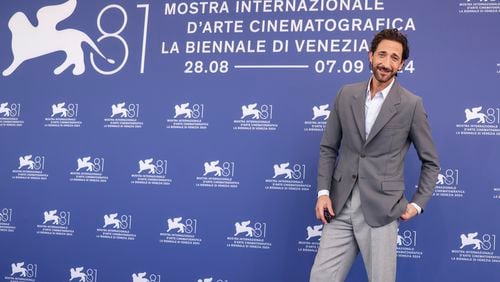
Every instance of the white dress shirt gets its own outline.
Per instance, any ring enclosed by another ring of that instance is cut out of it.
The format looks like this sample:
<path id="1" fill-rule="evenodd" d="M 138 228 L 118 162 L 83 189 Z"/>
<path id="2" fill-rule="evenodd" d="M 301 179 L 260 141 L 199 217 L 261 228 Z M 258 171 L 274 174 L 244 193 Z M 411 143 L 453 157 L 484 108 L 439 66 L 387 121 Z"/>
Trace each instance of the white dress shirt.
<path id="1" fill-rule="evenodd" d="M 377 93 L 372 97 L 371 96 L 370 83 L 371 85 L 371 78 L 366 91 L 365 112 L 365 140 L 367 139 L 375 121 L 379 114 L 383 103 L 388 95 L 389 92 L 394 83 L 395 79 L 393 79 L 391 83 L 385 88 Z"/>

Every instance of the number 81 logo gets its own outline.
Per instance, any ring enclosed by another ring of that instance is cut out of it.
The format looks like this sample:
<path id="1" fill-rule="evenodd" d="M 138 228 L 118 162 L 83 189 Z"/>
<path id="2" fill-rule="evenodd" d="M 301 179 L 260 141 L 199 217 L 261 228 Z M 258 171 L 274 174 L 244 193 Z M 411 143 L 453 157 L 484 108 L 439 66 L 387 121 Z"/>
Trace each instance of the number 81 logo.
<path id="1" fill-rule="evenodd" d="M 111 75 L 117 73 L 124 67 L 128 60 L 129 54 L 129 49 L 127 41 L 121 35 L 128 23 L 128 15 L 126 10 L 122 6 L 115 4 L 111 4 L 102 9 L 97 18 L 97 26 L 99 31 L 102 35 L 97 40 L 97 42 L 112 40 L 117 40 L 122 47 L 124 52 L 123 57 L 120 62 L 114 69 L 107 70 L 97 65 L 94 59 L 94 55 L 90 53 L 90 61 L 94 69 L 99 73 L 105 75 Z M 137 9 L 144 9 L 144 21 L 143 26 L 142 47 L 141 54 L 140 73 L 144 73 L 145 63 L 148 27 L 149 15 L 149 4 L 137 4 Z M 122 18 L 122 23 L 120 27 L 113 31 L 107 30 L 103 28 L 102 21 L 103 17 L 107 12 L 114 10 L 118 10 Z M 108 62 L 114 64 L 114 61 L 107 60 Z"/>

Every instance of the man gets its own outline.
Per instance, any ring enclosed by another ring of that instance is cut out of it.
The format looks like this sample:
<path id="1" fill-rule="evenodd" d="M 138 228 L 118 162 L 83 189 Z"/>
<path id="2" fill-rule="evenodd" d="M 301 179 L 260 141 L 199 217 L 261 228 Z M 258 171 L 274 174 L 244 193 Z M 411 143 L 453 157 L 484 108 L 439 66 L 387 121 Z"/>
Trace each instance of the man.
<path id="1" fill-rule="evenodd" d="M 316 207 L 316 217 L 324 223 L 320 246 L 311 271 L 310 282 L 325 282 L 344 281 L 357 254 L 361 252 L 369 280 L 373 282 L 384 282 L 395 281 L 396 273 L 396 248 L 399 219 L 406 221 L 422 212 L 433 192 L 439 170 L 438 159 L 421 98 L 411 93 L 396 82 L 397 72 L 401 70 L 409 55 L 409 49 L 406 37 L 396 29 L 387 29 L 378 33 L 372 41 L 369 58 L 373 74 L 369 81 L 345 86 L 337 94 L 320 146 L 320 154 L 318 170 L 318 197 Z M 422 164 L 418 186 L 410 202 L 404 196 L 404 160 L 411 142 L 413 143 Z M 325 215 L 333 217 L 328 224 Z"/>

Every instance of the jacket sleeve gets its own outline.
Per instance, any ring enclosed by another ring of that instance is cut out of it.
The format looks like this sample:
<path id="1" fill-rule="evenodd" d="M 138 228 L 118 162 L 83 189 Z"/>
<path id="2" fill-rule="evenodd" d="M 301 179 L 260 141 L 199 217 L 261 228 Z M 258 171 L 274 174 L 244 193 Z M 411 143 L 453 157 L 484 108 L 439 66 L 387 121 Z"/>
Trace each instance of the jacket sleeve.
<path id="1" fill-rule="evenodd" d="M 334 170 L 342 137 L 342 130 L 339 112 L 339 103 L 342 92 L 342 88 L 337 94 L 333 104 L 333 108 L 329 116 L 326 127 L 321 140 L 318 168 L 318 177 L 317 179 L 318 191 L 323 190 L 330 190 L 331 183 Z"/>
<path id="2" fill-rule="evenodd" d="M 438 157 L 432 137 L 430 128 L 421 98 L 419 96 L 415 107 L 410 132 L 410 137 L 421 162 L 421 167 L 419 180 L 417 189 L 412 198 L 412 201 L 422 208 L 422 212 L 428 201 L 432 195 L 436 184 L 438 175 L 440 170 Z"/>

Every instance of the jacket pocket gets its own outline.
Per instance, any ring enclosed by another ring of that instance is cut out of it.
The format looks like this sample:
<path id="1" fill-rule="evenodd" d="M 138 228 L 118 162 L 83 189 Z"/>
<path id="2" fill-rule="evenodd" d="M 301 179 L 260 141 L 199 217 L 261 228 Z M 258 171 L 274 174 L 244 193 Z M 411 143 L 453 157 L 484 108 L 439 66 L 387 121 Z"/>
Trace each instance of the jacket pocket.
<path id="1" fill-rule="evenodd" d="M 402 181 L 386 181 L 382 182 L 382 190 L 385 191 L 403 191 L 405 188 L 404 182 Z"/>

